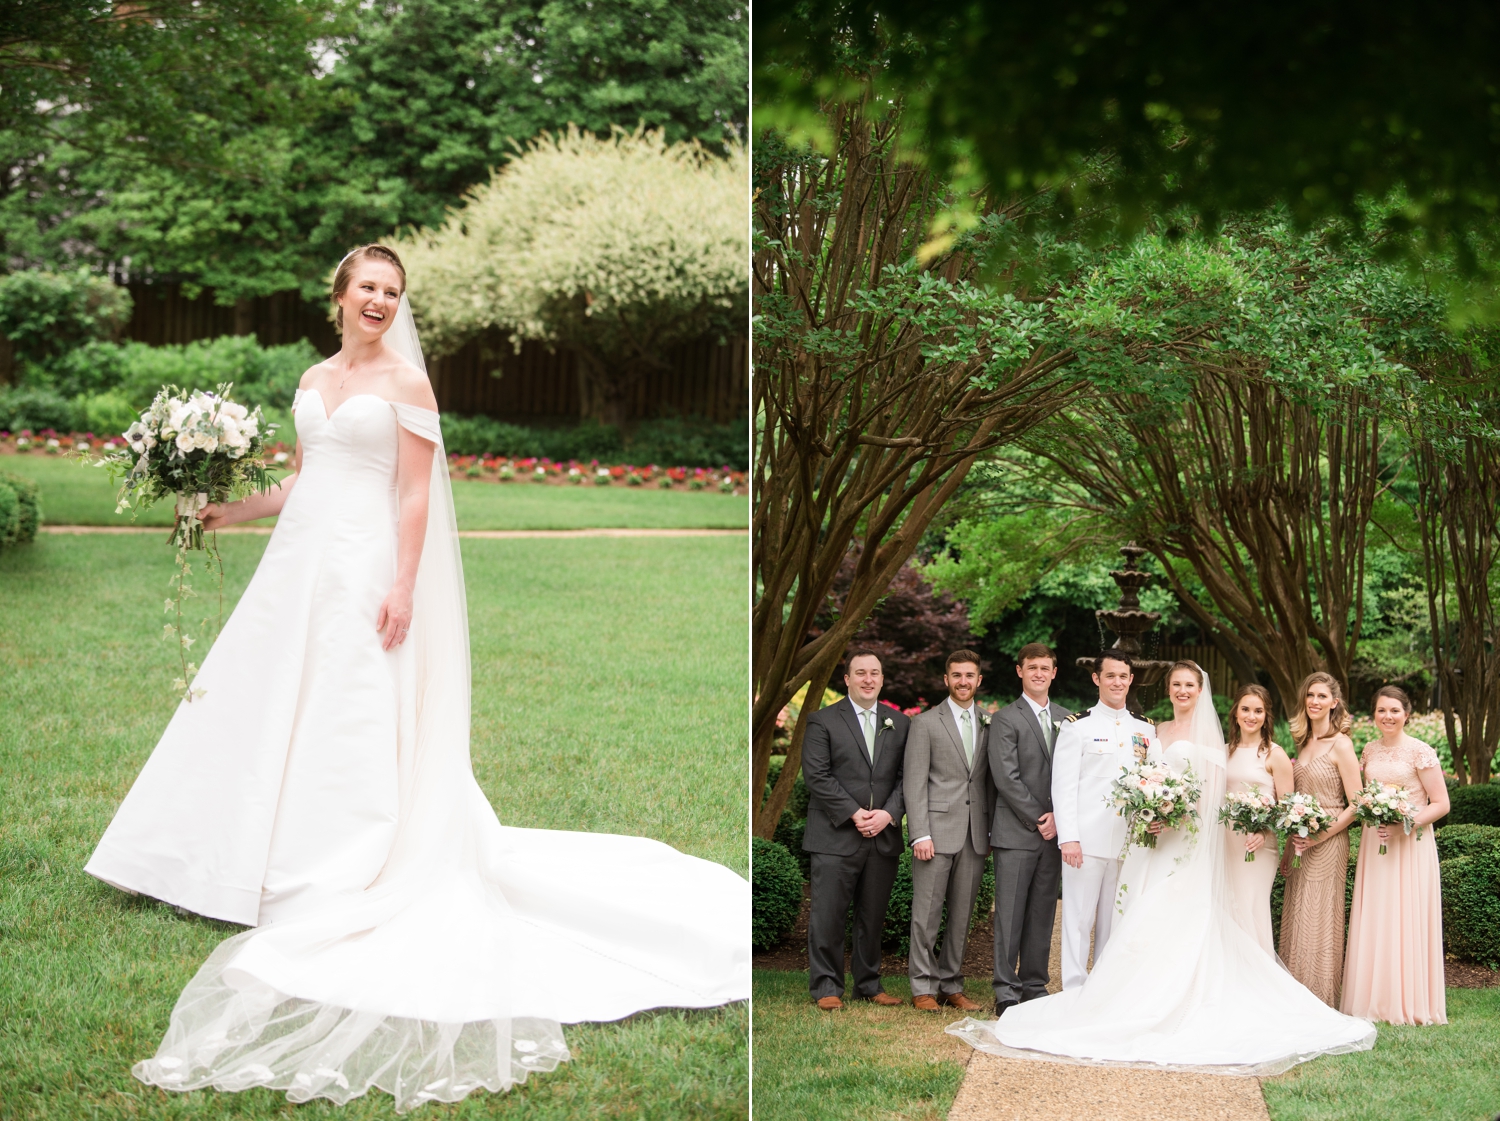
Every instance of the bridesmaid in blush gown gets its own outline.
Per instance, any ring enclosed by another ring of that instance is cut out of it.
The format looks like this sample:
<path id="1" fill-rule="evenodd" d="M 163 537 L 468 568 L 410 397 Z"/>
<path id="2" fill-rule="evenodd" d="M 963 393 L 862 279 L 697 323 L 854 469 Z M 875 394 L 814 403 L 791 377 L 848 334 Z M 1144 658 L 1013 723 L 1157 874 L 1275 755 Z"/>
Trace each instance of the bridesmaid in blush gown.
<path id="1" fill-rule="evenodd" d="M 1411 703 L 1403 690 L 1389 685 L 1375 692 L 1374 720 L 1382 735 L 1363 749 L 1365 779 L 1405 787 L 1419 810 L 1412 835 L 1397 827 L 1363 828 L 1350 915 L 1348 948 L 1341 1008 L 1347 1015 L 1399 1024 L 1446 1024 L 1444 963 L 1439 865 L 1432 823 L 1449 813 L 1448 791 L 1435 751 L 1428 745 L 1404 734 Z"/>
<path id="2" fill-rule="evenodd" d="M 1279 799 L 1294 789 L 1293 765 L 1283 749 L 1271 741 L 1271 698 L 1268 690 L 1257 684 L 1242 686 L 1232 703 L 1230 711 L 1231 729 L 1228 743 L 1227 790 L 1236 793 L 1258 791 Z M 1270 954 L 1275 954 L 1269 902 L 1278 860 L 1275 832 L 1246 835 L 1232 832 L 1225 839 L 1226 873 L 1231 891 L 1234 919 Z M 1245 852 L 1253 853 L 1254 859 L 1246 861 Z"/>
<path id="3" fill-rule="evenodd" d="M 1349 843 L 1347 831 L 1354 818 L 1354 808 L 1347 803 L 1362 789 L 1357 758 L 1347 732 L 1352 722 L 1335 679 L 1325 672 L 1314 672 L 1304 681 L 1299 711 L 1289 720 L 1297 750 L 1293 763 L 1295 790 L 1315 795 L 1324 809 L 1338 815 L 1330 826 L 1306 839 L 1293 837 L 1283 857 L 1286 884 L 1280 940 L 1280 957 L 1288 970 L 1325 1003 L 1337 1009 L 1344 957 L 1346 912 L 1345 895 Z M 1289 868 L 1293 855 L 1300 857 L 1299 868 Z"/>

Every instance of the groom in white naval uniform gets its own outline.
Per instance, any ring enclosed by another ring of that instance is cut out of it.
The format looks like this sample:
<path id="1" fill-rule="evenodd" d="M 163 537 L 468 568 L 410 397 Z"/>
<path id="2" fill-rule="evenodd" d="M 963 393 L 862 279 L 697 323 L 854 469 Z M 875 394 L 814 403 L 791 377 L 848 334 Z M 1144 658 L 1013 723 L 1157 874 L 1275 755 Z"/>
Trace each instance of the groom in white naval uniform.
<path id="1" fill-rule="evenodd" d="M 1059 731 L 1053 758 L 1052 802 L 1062 863 L 1061 975 L 1064 991 L 1081 986 L 1086 978 L 1091 928 L 1094 936 L 1094 955 L 1096 962 L 1109 938 L 1127 823 L 1106 802 L 1112 783 L 1125 765 L 1160 753 L 1153 724 L 1125 709 L 1134 672 L 1127 656 L 1118 651 L 1106 651 L 1096 659 L 1093 679 L 1099 690 L 1099 703 L 1091 709 L 1067 717 Z"/>

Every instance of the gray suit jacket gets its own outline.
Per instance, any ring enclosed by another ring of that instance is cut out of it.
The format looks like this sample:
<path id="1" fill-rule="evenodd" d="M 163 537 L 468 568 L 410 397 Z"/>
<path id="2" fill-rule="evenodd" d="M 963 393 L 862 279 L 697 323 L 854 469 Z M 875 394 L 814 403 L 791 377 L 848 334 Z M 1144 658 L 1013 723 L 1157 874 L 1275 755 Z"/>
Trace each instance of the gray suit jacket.
<path id="1" fill-rule="evenodd" d="M 881 705 L 877 710 L 880 720 L 872 766 L 853 704 L 846 698 L 809 716 L 803 744 L 802 773 L 810 797 L 803 846 L 804 851 L 845 856 L 857 854 L 864 839 L 851 820 L 856 809 L 886 809 L 893 821 L 874 839 L 876 852 L 892 857 L 901 851 L 900 824 L 903 813 L 902 773 L 905 744 L 910 719 L 898 710 Z"/>
<path id="2" fill-rule="evenodd" d="M 993 808 L 990 841 L 997 848 L 1038 849 L 1053 842 L 1042 840 L 1037 825 L 1038 817 L 1053 810 L 1051 795 L 1052 759 L 1033 711 L 1024 695 L 996 714 L 990 727 L 988 741 L 989 769 L 996 795 Z M 1068 710 L 1049 702 L 1048 711 L 1054 723 L 1060 725 L 1069 715 Z"/>
<path id="3" fill-rule="evenodd" d="M 972 768 L 965 761 L 960 732 L 946 699 L 913 718 L 907 739 L 903 778 L 909 838 L 931 837 L 936 853 L 955 854 L 967 843 L 982 855 L 989 851 L 989 791 L 986 737 L 989 730 L 982 722 L 982 713 L 975 709 L 975 744 Z"/>

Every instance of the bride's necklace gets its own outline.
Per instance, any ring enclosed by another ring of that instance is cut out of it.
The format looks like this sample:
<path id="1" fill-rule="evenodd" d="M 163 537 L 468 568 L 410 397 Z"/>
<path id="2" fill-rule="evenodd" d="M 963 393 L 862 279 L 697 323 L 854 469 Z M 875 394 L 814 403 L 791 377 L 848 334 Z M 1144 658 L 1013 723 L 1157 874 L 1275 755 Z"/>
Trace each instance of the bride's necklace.
<path id="1" fill-rule="evenodd" d="M 339 383 L 338 388 L 343 389 L 348 379 L 356 373 L 363 371 L 355 367 L 351 362 L 346 368 Z"/>

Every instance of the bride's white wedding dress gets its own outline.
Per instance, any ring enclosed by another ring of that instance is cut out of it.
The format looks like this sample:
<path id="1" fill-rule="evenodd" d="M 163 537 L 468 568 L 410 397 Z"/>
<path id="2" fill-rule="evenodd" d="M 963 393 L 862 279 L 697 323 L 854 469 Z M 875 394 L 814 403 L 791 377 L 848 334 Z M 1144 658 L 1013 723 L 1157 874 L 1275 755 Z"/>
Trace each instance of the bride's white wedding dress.
<path id="1" fill-rule="evenodd" d="M 1107 945 L 1082 987 L 1014 1006 L 995 1023 L 966 1019 L 946 1029 L 980 1050 L 1004 1056 L 1267 1076 L 1319 1055 L 1370 1049 L 1377 1035 L 1372 1024 L 1332 1010 L 1303 986 L 1234 919 L 1224 860 L 1225 829 L 1216 822 L 1225 791 L 1227 759 L 1207 680 L 1194 714 L 1192 736 L 1163 748 L 1163 759 L 1177 771 L 1190 765 L 1203 783 L 1198 832 L 1164 833 L 1157 849 L 1133 848 L 1122 868 L 1117 917 Z"/>
<path id="2" fill-rule="evenodd" d="M 654 1007 L 711 1007 L 749 997 L 749 889 L 736 873 L 645 838 L 503 827 L 472 776 L 469 754 L 470 683 L 467 617 L 450 487 L 436 413 L 358 393 L 329 415 L 319 393 L 307 392 L 293 406 L 304 462 L 261 563 L 196 679 L 207 694 L 180 707 L 86 867 L 109 884 L 208 916 L 256 927 L 222 942 L 182 993 L 157 1056 L 134 1067 L 137 1078 L 167 1089 L 275 1087 L 297 1102 L 323 1096 L 342 1103 L 377 1086 L 393 1094 L 399 1112 L 428 1100 L 456 1101 L 479 1087 L 502 1090 L 568 1058 L 560 1023 L 613 1020 Z M 396 465 L 398 425 L 436 443 L 428 520 L 408 641 L 386 653 L 374 622 L 396 572 Z M 405 299 L 387 343 L 421 363 Z"/>

